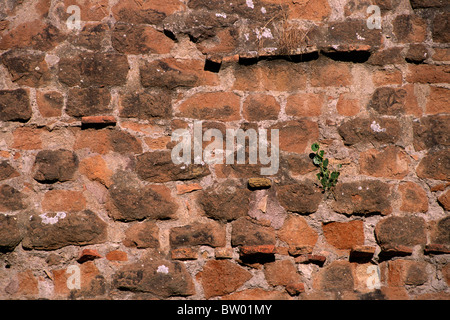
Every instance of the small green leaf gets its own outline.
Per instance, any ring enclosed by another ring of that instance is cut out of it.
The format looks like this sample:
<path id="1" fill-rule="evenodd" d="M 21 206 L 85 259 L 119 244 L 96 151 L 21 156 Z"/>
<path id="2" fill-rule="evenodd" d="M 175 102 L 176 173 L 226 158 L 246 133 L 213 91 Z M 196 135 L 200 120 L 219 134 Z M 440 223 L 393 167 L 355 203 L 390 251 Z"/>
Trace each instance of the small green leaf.
<path id="1" fill-rule="evenodd" d="M 324 150 L 320 150 L 319 153 L 319 154 L 322 158 L 324 155 Z"/>
<path id="2" fill-rule="evenodd" d="M 339 176 L 339 172 L 335 171 L 333 172 L 332 172 L 330 177 L 332 178 L 330 179 L 336 180 L 337 180 L 337 179 Z"/>
<path id="3" fill-rule="evenodd" d="M 326 158 L 323 162 L 323 167 L 326 168 L 328 167 L 329 160 L 327 159 Z"/>
<path id="4" fill-rule="evenodd" d="M 319 150 L 319 144 L 317 143 L 313 143 L 311 146 L 312 151 L 316 152 L 317 151 Z"/>
<path id="5" fill-rule="evenodd" d="M 321 161 L 320 157 L 319 157 L 316 155 L 313 159 L 313 163 L 317 165 L 320 165 Z"/>

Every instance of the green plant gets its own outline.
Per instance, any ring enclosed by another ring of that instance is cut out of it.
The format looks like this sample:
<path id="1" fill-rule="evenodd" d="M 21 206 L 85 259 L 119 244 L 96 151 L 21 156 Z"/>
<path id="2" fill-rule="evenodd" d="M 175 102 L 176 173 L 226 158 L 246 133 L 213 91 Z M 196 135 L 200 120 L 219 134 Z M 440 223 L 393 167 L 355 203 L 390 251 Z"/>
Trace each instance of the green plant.
<path id="1" fill-rule="evenodd" d="M 329 165 L 329 158 L 324 158 L 324 154 L 325 154 L 324 150 L 320 150 L 320 146 L 318 142 L 311 144 L 311 148 L 314 153 L 313 162 L 321 171 L 316 175 L 318 179 L 322 186 L 323 192 L 331 191 L 336 186 L 340 172 L 337 170 L 330 170 Z M 341 168 L 341 165 L 339 163 L 338 168 Z"/>

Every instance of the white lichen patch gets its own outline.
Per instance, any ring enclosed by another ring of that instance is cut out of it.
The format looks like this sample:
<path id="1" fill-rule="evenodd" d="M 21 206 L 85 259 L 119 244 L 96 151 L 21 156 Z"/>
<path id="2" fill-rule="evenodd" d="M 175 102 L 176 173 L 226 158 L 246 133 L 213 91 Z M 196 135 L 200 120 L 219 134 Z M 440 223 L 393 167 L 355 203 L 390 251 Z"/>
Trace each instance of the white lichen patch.
<path id="1" fill-rule="evenodd" d="M 52 217 L 47 216 L 47 213 L 44 213 L 38 216 L 43 220 L 41 222 L 44 224 L 54 224 L 58 222 L 60 220 L 58 219 L 63 219 L 66 217 L 66 213 L 64 212 L 58 212 Z"/>
<path id="2" fill-rule="evenodd" d="M 246 0 L 246 3 L 249 8 L 254 9 L 254 5 L 252 0 Z"/>
<path id="3" fill-rule="evenodd" d="M 373 121 L 371 125 L 370 126 L 371 129 L 375 132 L 385 132 L 386 130 L 386 128 L 381 128 L 381 126 L 377 123 L 375 122 L 377 121 Z"/>
<path id="4" fill-rule="evenodd" d="M 157 272 L 157 273 L 161 273 L 168 274 L 169 272 L 169 268 L 164 265 L 160 265 L 159 267 L 158 265 Z"/>

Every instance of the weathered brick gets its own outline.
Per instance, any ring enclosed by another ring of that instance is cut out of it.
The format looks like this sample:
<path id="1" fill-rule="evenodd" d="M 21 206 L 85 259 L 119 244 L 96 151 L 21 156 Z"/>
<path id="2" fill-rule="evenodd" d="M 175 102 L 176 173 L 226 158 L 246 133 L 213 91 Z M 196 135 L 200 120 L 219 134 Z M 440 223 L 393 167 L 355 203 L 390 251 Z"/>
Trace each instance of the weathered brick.
<path id="1" fill-rule="evenodd" d="M 426 46 L 422 44 L 411 44 L 406 54 L 405 55 L 405 60 L 408 62 L 417 63 L 421 63 L 425 60 L 430 57 L 430 55 Z"/>
<path id="2" fill-rule="evenodd" d="M 151 53 L 164 54 L 169 53 L 174 44 L 173 40 L 169 39 L 164 33 L 158 31 L 154 28 L 149 26 L 119 23 L 115 25 L 112 34 L 112 46 L 119 52 L 127 54 L 153 54 Z"/>
<path id="3" fill-rule="evenodd" d="M 27 271 L 19 272 L 17 276 L 18 278 L 18 289 L 17 294 L 20 296 L 37 296 L 39 293 L 38 283 L 38 279 L 36 278 L 31 270 L 25 270 Z"/>
<path id="4" fill-rule="evenodd" d="M 187 99 L 179 105 L 177 115 L 178 116 L 196 119 L 205 120 L 232 121 L 240 119 L 240 98 L 237 94 L 230 92 L 206 92 L 204 93 L 197 93 Z"/>
<path id="5" fill-rule="evenodd" d="M 434 42 L 443 43 L 449 43 L 450 41 L 450 35 L 448 34 L 448 30 L 450 27 L 450 14 L 447 12 L 443 13 L 441 13 L 436 15 L 434 18 L 432 26 L 432 37 Z"/>
<path id="6" fill-rule="evenodd" d="M 386 248 L 398 246 L 402 246 L 411 247 L 416 245 L 425 244 L 427 240 L 426 237 L 426 227 L 424 219 L 416 216 L 406 216 L 402 217 L 396 216 L 391 216 L 379 222 L 375 228 L 375 235 L 378 243 L 382 248 L 386 247 Z"/>
<path id="7" fill-rule="evenodd" d="M 363 181 L 341 183 L 337 184 L 334 194 L 335 194 L 336 200 L 333 205 L 333 209 L 339 213 L 352 214 L 369 214 L 376 213 L 386 215 L 392 212 L 392 208 L 390 202 L 390 192 L 391 194 L 390 186 L 386 183 L 376 180 L 361 180 Z"/>
<path id="8" fill-rule="evenodd" d="M 180 227 L 175 227 L 171 229 L 170 234 L 170 244 L 172 248 L 186 247 L 202 245 L 206 245 L 214 247 L 223 247 L 226 243 L 225 226 L 215 221 L 210 222 L 193 224 Z"/>
<path id="9" fill-rule="evenodd" d="M 336 291 L 340 292 L 345 291 L 352 291 L 355 285 L 355 281 L 354 274 L 352 266 L 349 262 L 343 261 L 334 261 L 326 267 L 320 270 L 317 279 L 316 277 L 315 287 L 320 289 L 324 291 Z"/>
<path id="10" fill-rule="evenodd" d="M 395 146 L 389 146 L 381 150 L 371 149 L 360 154 L 360 168 L 362 174 L 378 177 L 383 177 L 397 179 L 403 179 L 408 173 L 408 168 L 410 161 L 409 157 L 406 152 Z"/>
<path id="11" fill-rule="evenodd" d="M 5 180 L 19 176 L 19 174 L 11 165 L 7 160 L 2 160 L 4 161 L 0 161 L 0 181 Z"/>
<path id="12" fill-rule="evenodd" d="M 101 155 L 96 155 L 91 157 L 81 160 L 79 164 L 79 169 L 80 173 L 86 176 L 93 181 L 97 181 L 108 187 L 113 183 L 111 177 L 113 173 Z"/>
<path id="13" fill-rule="evenodd" d="M 302 247 L 309 247 L 313 248 L 318 240 L 318 235 L 316 231 L 310 227 L 304 218 L 300 216 L 296 215 L 289 215 L 285 220 L 283 225 L 278 232 L 279 239 L 285 242 L 289 245 L 290 248 L 294 249 Z M 299 250 L 303 253 L 305 252 Z"/>
<path id="14" fill-rule="evenodd" d="M 346 145 L 354 145 L 360 143 L 371 143 L 376 145 L 394 143 L 400 139 L 401 135 L 401 129 L 398 120 L 389 118 L 380 118 L 376 117 L 366 118 L 360 117 L 348 120 L 338 127 L 338 131 L 342 138 L 343 138 Z"/>
<path id="15" fill-rule="evenodd" d="M 281 61 L 276 61 L 269 63 L 264 63 L 264 62 L 249 66 L 237 66 L 234 74 L 236 79 L 232 88 L 236 90 L 249 91 L 287 91 L 302 90 L 306 88 L 307 73 L 306 68 L 300 64 L 292 63 Z"/>
<path id="16" fill-rule="evenodd" d="M 61 211 L 66 212 L 76 212 L 84 210 L 86 206 L 86 200 L 82 192 L 78 191 L 70 190 L 60 190 L 54 189 L 46 192 L 43 199 L 41 203 L 44 212 L 57 212 Z"/>
<path id="17" fill-rule="evenodd" d="M 0 186 L 0 212 L 12 211 L 25 209 L 26 207 L 25 199 L 26 199 L 25 195 L 19 191 L 9 185 L 4 184 Z"/>
<path id="18" fill-rule="evenodd" d="M 405 89 L 399 88 L 398 89 L 389 87 L 380 87 L 382 88 L 377 88 L 373 94 L 371 99 L 368 105 L 368 109 L 372 109 L 380 114 L 387 115 L 398 115 L 404 113 L 404 106 L 407 93 Z"/>
<path id="19" fill-rule="evenodd" d="M 13 131 L 13 143 L 11 147 L 15 149 L 28 150 L 34 150 L 42 148 L 42 142 L 41 135 L 43 130 L 31 127 L 19 127 Z"/>
<path id="20" fill-rule="evenodd" d="M 304 183 L 302 184 L 291 184 L 282 186 L 278 186 L 277 191 L 277 197 L 279 202 L 287 211 L 306 214 L 312 213 L 317 210 L 319 205 L 323 198 L 322 193 L 311 184 Z"/>
<path id="21" fill-rule="evenodd" d="M 426 21 L 418 16 L 414 15 L 409 15 L 403 14 L 396 17 L 393 22 L 394 33 L 396 37 L 398 42 L 402 43 L 417 42 L 423 42 L 426 37 Z"/>
<path id="22" fill-rule="evenodd" d="M 430 116 L 423 117 L 413 122 L 413 131 L 414 137 L 413 144 L 416 151 L 422 151 L 420 150 L 430 149 L 436 146 L 450 146 L 450 115 L 432 115 Z"/>
<path id="23" fill-rule="evenodd" d="M 450 154 L 446 148 L 441 150 L 433 150 L 427 153 L 425 157 L 421 161 L 416 169 L 416 173 L 418 177 L 432 179 L 450 181 Z"/>
<path id="24" fill-rule="evenodd" d="M 0 40 L 0 50 L 6 50 L 14 48 L 31 48 L 37 50 L 49 50 L 53 48 L 62 41 L 64 40 L 65 36 L 58 28 L 51 24 L 40 19 L 36 19 L 36 20 L 19 24 L 13 29 L 6 33 Z"/>
<path id="25" fill-rule="evenodd" d="M 358 99 L 353 98 L 347 94 L 341 94 L 338 101 L 336 105 L 336 108 L 339 114 L 345 116 L 353 116 L 359 113 L 360 109 L 360 105 Z"/>
<path id="26" fill-rule="evenodd" d="M 177 180 L 188 180 L 200 178 L 210 174 L 208 167 L 200 164 L 196 164 L 184 165 L 186 164 L 175 165 L 172 160 L 170 151 L 154 151 L 144 153 L 141 155 L 137 156 L 136 171 L 141 179 L 153 182 L 165 182 Z"/>
<path id="27" fill-rule="evenodd" d="M 159 248 L 160 245 L 159 240 L 159 228 L 154 221 L 146 220 L 148 221 L 139 222 L 132 225 L 125 231 L 125 239 L 123 240 L 123 244 L 128 247 L 145 248 Z"/>
<path id="28" fill-rule="evenodd" d="M 348 49 L 364 45 L 370 48 L 376 48 L 381 45 L 382 41 L 381 31 L 375 28 L 370 30 L 367 26 L 367 21 L 362 19 L 348 19 L 342 22 L 331 22 L 328 26 L 328 41 L 327 45 L 342 45 L 344 49 Z"/>
<path id="29" fill-rule="evenodd" d="M 84 52 L 73 56 L 65 56 L 60 58 L 58 65 L 58 73 L 59 81 L 70 87 L 78 86 L 83 87 L 120 86 L 125 85 L 129 68 L 127 57 L 125 55 L 116 53 Z"/>
<path id="30" fill-rule="evenodd" d="M 80 17 L 82 21 L 99 21 L 108 16 L 108 0 L 86 0 L 82 2 L 75 0 L 64 0 L 63 2 L 66 9 L 71 5 L 75 5 L 79 6 L 80 10 L 81 17 Z M 62 20 L 66 21 L 70 15 L 66 10 L 63 10 Z"/>
<path id="31" fill-rule="evenodd" d="M 102 256 L 94 249 L 83 249 L 80 254 L 77 260 L 77 262 L 81 264 L 88 261 L 92 261 L 96 259 L 102 258 Z"/>
<path id="32" fill-rule="evenodd" d="M 249 201 L 250 191 L 246 188 L 241 188 L 230 184 L 226 184 L 216 187 L 218 188 L 209 188 L 202 191 L 199 195 L 197 200 L 206 215 L 214 219 L 226 221 L 234 220 L 247 215 L 249 208 Z"/>
<path id="33" fill-rule="evenodd" d="M 37 53 L 24 50 L 11 50 L 1 55 L 0 60 L 7 68 L 11 76 L 11 80 L 19 85 L 34 87 L 39 87 L 48 84 L 51 79 L 51 75 L 47 64 L 44 59 L 46 54 L 42 53 Z"/>
<path id="34" fill-rule="evenodd" d="M 126 252 L 119 250 L 115 250 L 108 252 L 105 256 L 107 260 L 112 261 L 128 261 L 128 256 Z"/>
<path id="35" fill-rule="evenodd" d="M 281 285 L 286 286 L 292 284 L 300 283 L 301 279 L 300 275 L 297 271 L 295 265 L 289 260 L 280 260 L 264 264 L 264 274 L 267 281 L 270 285 L 275 286 Z"/>
<path id="36" fill-rule="evenodd" d="M 407 212 L 428 212 L 428 198 L 425 191 L 422 187 L 415 183 L 407 181 L 409 182 L 404 182 L 399 185 L 398 189 L 401 195 L 402 199 L 400 210 Z"/>
<path id="37" fill-rule="evenodd" d="M 163 21 L 168 16 L 178 11 L 185 9 L 185 4 L 178 0 L 161 1 L 161 0 L 146 2 L 138 2 L 130 0 L 124 0 L 112 6 L 112 12 L 116 20 L 137 24 L 157 24 Z"/>
<path id="38" fill-rule="evenodd" d="M 203 287 L 206 300 L 212 297 L 225 295 L 233 292 L 244 284 L 248 280 L 253 276 L 247 270 L 228 260 L 210 260 L 205 264 L 201 273 L 201 283 Z"/>
<path id="39" fill-rule="evenodd" d="M 166 219 L 173 218 L 178 207 L 171 196 L 168 187 L 156 185 L 152 186 L 140 187 L 129 185 L 128 186 L 123 183 L 115 183 L 110 187 L 109 192 L 110 198 L 109 213 L 115 220 L 126 221 L 142 220 L 146 218 L 155 219 Z"/>
<path id="40" fill-rule="evenodd" d="M 277 290 L 269 291 L 259 288 L 255 288 L 253 289 L 247 289 L 240 291 L 232 293 L 228 295 L 222 297 L 222 300 L 286 300 L 291 299 L 287 293 L 283 292 Z"/>
<path id="41" fill-rule="evenodd" d="M 28 91 L 24 89 L 17 89 L 15 90 L 0 90 L 0 121 L 18 121 L 25 122 L 29 120 L 32 116 L 32 111 L 29 99 Z"/>
<path id="42" fill-rule="evenodd" d="M 447 4 L 445 0 L 410 0 L 411 5 L 413 9 L 430 8 L 434 8 L 445 7 Z"/>
<path id="43" fill-rule="evenodd" d="M 36 100 L 39 110 L 40 114 L 44 117 L 56 117 L 61 116 L 63 107 L 64 99 L 63 95 L 57 91 L 49 91 L 38 90 L 36 93 Z"/>
<path id="44" fill-rule="evenodd" d="M 376 70 L 373 74 L 372 79 L 373 83 L 378 87 L 379 86 L 392 85 L 401 85 L 403 80 L 402 79 L 402 72 L 398 70 Z"/>
<path id="45" fill-rule="evenodd" d="M 297 117 L 309 117 L 320 116 L 322 107 L 324 103 L 325 97 L 322 93 L 305 93 L 303 94 L 297 94 L 291 95 L 287 98 L 286 109 L 286 114 Z"/>
<path id="46" fill-rule="evenodd" d="M 262 226 L 255 223 L 251 220 L 246 218 L 247 217 L 242 217 L 233 222 L 232 223 L 231 242 L 232 246 L 264 245 L 270 244 L 274 245 L 276 240 L 275 235 L 273 228 L 269 227 Z"/>
<path id="47" fill-rule="evenodd" d="M 437 244 L 450 245 L 450 217 L 448 216 L 439 220 L 431 222 L 430 224 L 431 230 L 431 240 L 432 244 Z"/>
<path id="48" fill-rule="evenodd" d="M 364 244 L 365 237 L 364 234 L 364 224 L 362 220 L 354 220 L 347 222 L 332 222 L 324 224 L 322 226 L 323 231 L 326 241 L 333 246 L 339 249 L 350 249 L 355 246 Z"/>
<path id="49" fill-rule="evenodd" d="M 310 145 L 318 139 L 319 135 L 318 123 L 305 119 L 284 122 L 280 122 L 272 127 L 271 129 L 279 129 L 279 144 L 280 150 L 288 152 L 303 153 L 309 150 Z"/>
<path id="50" fill-rule="evenodd" d="M 172 89 L 179 87 L 194 87 L 204 85 L 209 85 L 213 86 L 219 84 L 218 77 L 216 74 L 204 70 L 204 62 L 200 60 L 167 58 L 165 59 L 157 60 L 150 62 L 143 61 L 140 67 L 141 84 L 145 87 L 152 87 Z"/>
<path id="51" fill-rule="evenodd" d="M 107 236 L 107 224 L 93 212 L 88 210 L 77 212 L 60 212 L 56 214 L 44 213 L 46 214 L 33 214 L 30 219 L 26 234 L 22 243 L 23 247 L 27 249 L 44 250 L 54 250 L 71 245 L 81 245 L 96 244 L 104 242 Z"/>
<path id="52" fill-rule="evenodd" d="M 407 73 L 406 77 L 406 81 L 410 83 L 428 83 L 432 84 L 437 83 L 450 83 L 450 66 L 445 65 L 415 64 L 409 64 Z"/>
<path id="53" fill-rule="evenodd" d="M 449 109 L 450 93 L 450 89 L 440 87 L 430 86 L 430 93 L 427 99 L 427 103 L 425 107 L 425 114 L 429 114 L 448 113 Z"/>
<path id="54" fill-rule="evenodd" d="M 18 244 L 22 241 L 23 236 L 23 232 L 18 222 L 18 218 L 16 216 L 0 214 L 0 227 L 2 231 L 0 235 L 0 252 L 6 252 L 13 251 Z"/>
<path id="55" fill-rule="evenodd" d="M 352 77 L 350 65 L 342 62 L 338 63 L 334 62 L 334 63 L 328 61 L 324 62 L 320 61 L 312 65 L 311 76 L 310 82 L 312 86 L 317 87 L 335 87 L 348 86 L 352 84 Z"/>
<path id="56" fill-rule="evenodd" d="M 94 152 L 102 154 L 106 154 L 111 151 L 123 154 L 129 153 L 138 154 L 142 152 L 142 147 L 140 142 L 131 134 L 125 131 L 106 128 L 101 130 L 91 129 L 82 130 L 77 133 L 74 148 L 76 150 L 87 148 Z"/>
<path id="57" fill-rule="evenodd" d="M 251 121 L 272 120 L 276 120 L 280 111 L 280 105 L 272 95 L 262 94 L 250 94 L 245 100 L 243 106 L 243 115 L 246 120 Z"/>
<path id="58" fill-rule="evenodd" d="M 171 96 L 169 92 L 164 90 L 148 91 L 150 90 L 140 90 L 142 91 L 127 92 L 120 96 L 120 117 L 135 118 L 145 120 L 149 120 L 155 118 L 161 118 L 165 119 L 171 117 L 172 113 L 171 100 Z"/>
<path id="59" fill-rule="evenodd" d="M 439 204 L 445 209 L 443 210 L 450 211 L 450 189 L 448 189 L 439 196 L 438 199 Z"/>
<path id="60" fill-rule="evenodd" d="M 388 266 L 388 285 L 394 287 L 401 287 L 406 285 L 417 286 L 424 284 L 428 280 L 427 263 L 423 261 L 416 261 L 406 260 L 398 259 L 400 260 L 389 261 Z"/>
<path id="61" fill-rule="evenodd" d="M 82 47 L 87 49 L 100 51 L 102 48 L 102 43 L 105 39 L 110 31 L 110 27 L 106 23 L 98 22 L 87 22 L 77 34 L 70 34 L 67 40 L 73 45 L 78 47 Z"/>
<path id="62" fill-rule="evenodd" d="M 68 94 L 67 103 L 65 111 L 68 115 L 75 117 L 81 117 L 86 116 L 97 115 L 110 114 L 112 111 L 111 107 L 109 106 L 111 98 L 109 90 L 105 88 L 100 88 L 90 87 L 88 88 L 73 88 L 69 89 Z"/>
<path id="63" fill-rule="evenodd" d="M 74 174 L 78 167 L 78 158 L 74 152 L 68 150 L 61 149 L 57 150 L 44 150 L 39 152 L 36 156 L 34 166 L 36 170 L 34 175 L 34 179 L 42 183 L 52 183 L 58 181 L 62 182 L 72 180 Z"/>
<path id="64" fill-rule="evenodd" d="M 148 292 L 162 298 L 167 298 L 173 296 L 187 296 L 195 294 L 195 288 L 191 277 L 183 263 L 176 261 L 172 261 L 155 257 L 151 259 L 147 258 L 142 261 L 124 266 L 114 276 L 113 285 L 121 290 L 125 290 L 135 292 Z"/>

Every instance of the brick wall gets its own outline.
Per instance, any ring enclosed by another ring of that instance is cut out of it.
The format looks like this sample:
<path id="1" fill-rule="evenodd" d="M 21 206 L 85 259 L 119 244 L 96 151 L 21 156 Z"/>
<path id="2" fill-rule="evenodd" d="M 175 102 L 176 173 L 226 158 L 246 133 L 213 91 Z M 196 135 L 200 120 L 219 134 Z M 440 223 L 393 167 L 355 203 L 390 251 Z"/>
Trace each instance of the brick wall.
<path id="1" fill-rule="evenodd" d="M 450 299 L 450 118 L 450 14 L 447 0 L 328 0 L 302 1 L 280 0 L 20 0 L 0 2 L 0 299 L 155 299 L 181 298 L 198 299 Z M 194 120 L 202 120 L 203 130 L 216 128 L 225 135 L 227 129 L 279 129 L 279 170 L 274 175 L 261 176 L 261 164 L 174 164 L 171 160 L 172 134 L 177 128 L 193 130 Z M 332 193 L 323 193 L 315 175 L 319 172 L 309 156 L 313 142 L 319 142 L 333 166 L 341 165 L 339 180 Z M 376 11 L 366 11 L 370 5 L 377 5 L 380 21 Z"/>

